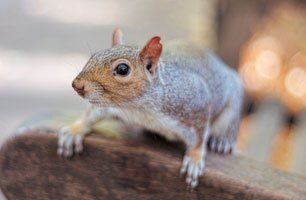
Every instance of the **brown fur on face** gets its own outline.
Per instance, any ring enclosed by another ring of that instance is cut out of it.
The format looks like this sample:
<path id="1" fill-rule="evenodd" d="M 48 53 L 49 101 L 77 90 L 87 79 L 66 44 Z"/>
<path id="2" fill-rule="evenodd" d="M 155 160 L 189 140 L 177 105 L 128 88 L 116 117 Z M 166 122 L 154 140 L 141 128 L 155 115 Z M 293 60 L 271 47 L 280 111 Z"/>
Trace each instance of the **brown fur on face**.
<path id="1" fill-rule="evenodd" d="M 142 50 L 138 47 L 123 45 L 117 42 L 113 47 L 94 54 L 89 60 L 87 64 L 73 82 L 83 86 L 85 91 L 85 96 L 90 102 L 94 102 L 100 104 L 107 104 L 112 103 L 118 105 L 130 101 L 139 97 L 145 92 L 151 79 L 151 76 L 153 76 L 152 69 L 155 71 L 162 49 L 159 37 L 153 37 Z M 126 76 L 121 76 L 115 73 L 115 68 L 122 63 L 127 64 L 130 68 L 130 73 Z M 121 34 L 120 31 L 115 31 L 114 34 Z M 112 38 L 120 37 L 120 35 L 116 35 Z M 122 37 L 115 40 L 121 41 Z"/>

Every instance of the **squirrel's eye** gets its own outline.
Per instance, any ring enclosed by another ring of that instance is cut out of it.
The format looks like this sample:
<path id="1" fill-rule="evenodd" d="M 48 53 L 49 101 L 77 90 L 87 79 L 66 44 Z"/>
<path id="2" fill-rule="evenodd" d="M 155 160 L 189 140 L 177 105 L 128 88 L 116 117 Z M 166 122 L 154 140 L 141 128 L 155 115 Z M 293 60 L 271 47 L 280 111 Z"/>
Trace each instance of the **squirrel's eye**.
<path id="1" fill-rule="evenodd" d="M 118 75 L 122 76 L 126 76 L 128 75 L 130 71 L 130 67 L 126 64 L 124 63 L 122 63 L 118 65 L 117 66 L 115 69 L 115 74 Z"/>

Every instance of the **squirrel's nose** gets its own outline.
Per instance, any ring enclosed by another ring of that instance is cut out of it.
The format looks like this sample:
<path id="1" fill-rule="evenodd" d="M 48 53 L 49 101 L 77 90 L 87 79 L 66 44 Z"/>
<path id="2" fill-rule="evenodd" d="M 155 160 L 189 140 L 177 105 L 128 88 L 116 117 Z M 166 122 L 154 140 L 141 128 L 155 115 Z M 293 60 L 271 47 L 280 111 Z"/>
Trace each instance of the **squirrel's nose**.
<path id="1" fill-rule="evenodd" d="M 72 86 L 77 93 L 81 96 L 84 97 L 86 92 L 85 91 L 85 87 L 83 82 L 79 80 L 75 79 L 72 83 Z"/>

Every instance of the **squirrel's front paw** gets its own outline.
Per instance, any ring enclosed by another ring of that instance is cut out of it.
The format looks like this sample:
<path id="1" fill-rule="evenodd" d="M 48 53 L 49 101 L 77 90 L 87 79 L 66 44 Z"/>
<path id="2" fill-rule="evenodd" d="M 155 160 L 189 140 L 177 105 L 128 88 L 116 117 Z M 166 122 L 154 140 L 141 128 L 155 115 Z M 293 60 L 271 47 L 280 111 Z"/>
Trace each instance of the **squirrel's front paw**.
<path id="1" fill-rule="evenodd" d="M 185 174 L 186 172 L 186 182 L 188 187 L 191 187 L 191 189 L 195 188 L 198 184 L 199 177 L 203 174 L 205 163 L 203 156 L 195 156 L 192 154 L 186 154 L 184 157 L 182 164 L 181 170 L 180 172 L 181 174 Z"/>
<path id="2" fill-rule="evenodd" d="M 68 158 L 72 156 L 74 152 L 77 153 L 81 153 L 83 150 L 83 144 L 84 134 L 78 133 L 80 134 L 76 134 L 72 133 L 72 130 L 74 130 L 70 127 L 64 127 L 60 129 L 58 139 L 58 147 L 57 151 L 58 155 Z"/>

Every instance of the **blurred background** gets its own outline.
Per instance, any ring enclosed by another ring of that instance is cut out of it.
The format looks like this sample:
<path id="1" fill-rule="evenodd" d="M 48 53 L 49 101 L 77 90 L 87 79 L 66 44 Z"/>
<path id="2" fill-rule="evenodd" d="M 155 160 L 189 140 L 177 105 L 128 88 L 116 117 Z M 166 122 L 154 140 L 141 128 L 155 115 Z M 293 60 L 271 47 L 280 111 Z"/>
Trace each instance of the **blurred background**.
<path id="1" fill-rule="evenodd" d="M 80 110 L 85 105 L 71 88 L 71 81 L 82 68 L 91 54 L 97 50 L 111 47 L 111 33 L 115 27 L 122 27 L 124 34 L 124 40 L 128 43 L 143 45 L 152 35 L 160 35 L 163 42 L 189 40 L 213 49 L 226 63 L 238 71 L 245 85 L 246 93 L 243 119 L 239 135 L 238 146 L 240 152 L 250 158 L 268 163 L 280 169 L 306 175 L 306 114 L 305 110 L 306 100 L 306 2 L 290 0 L 193 0 L 189 1 L 177 0 L 134 0 L 130 1 L 124 0 L 0 0 L 0 123 L 1 127 L 0 142 L 4 141 L 21 122 L 38 113 L 59 110 Z"/>

